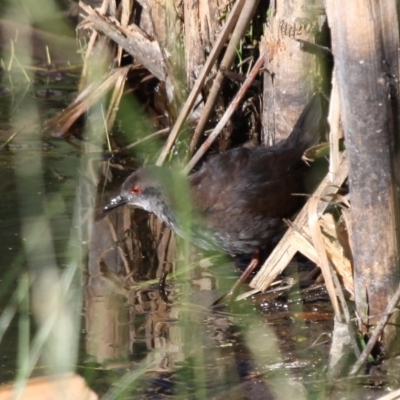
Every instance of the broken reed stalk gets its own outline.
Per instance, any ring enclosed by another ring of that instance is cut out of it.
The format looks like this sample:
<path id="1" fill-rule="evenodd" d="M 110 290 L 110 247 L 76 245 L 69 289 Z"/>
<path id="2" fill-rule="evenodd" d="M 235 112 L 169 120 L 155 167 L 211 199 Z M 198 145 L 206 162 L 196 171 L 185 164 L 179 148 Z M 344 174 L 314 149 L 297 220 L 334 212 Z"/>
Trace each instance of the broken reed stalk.
<path id="1" fill-rule="evenodd" d="M 299 249 L 293 237 L 308 223 L 308 201 L 300 212 L 293 223 L 296 229 L 289 227 L 279 243 L 272 252 L 260 270 L 250 283 L 251 287 L 259 289 L 261 291 L 265 291 L 282 271 L 284 270 L 295 254 Z M 319 215 L 323 213 L 330 202 L 323 198 L 333 193 L 337 192 L 348 175 L 348 167 L 346 153 L 344 152 L 341 156 L 338 170 L 332 182 L 327 175 L 315 191 L 312 195 L 320 199 L 317 210 Z"/>
<path id="2" fill-rule="evenodd" d="M 156 162 L 156 165 L 161 166 L 168 155 L 171 149 L 197 98 L 212 67 L 217 59 L 234 27 L 239 16 L 246 1 L 244 0 L 237 0 L 229 15 L 221 32 L 197 80 L 179 115 L 164 147 L 159 157 Z"/>
<path id="3" fill-rule="evenodd" d="M 243 7 L 234 30 L 231 37 L 225 53 L 218 70 L 211 89 L 207 96 L 207 100 L 190 143 L 189 150 L 190 154 L 193 154 L 202 133 L 212 111 L 215 109 L 214 104 L 221 92 L 221 88 L 224 78 L 224 71 L 229 71 L 233 63 L 237 53 L 237 48 L 244 35 L 254 13 L 258 5 L 259 1 L 247 1 Z"/>
<path id="4" fill-rule="evenodd" d="M 193 157 L 187 165 L 184 170 L 185 173 L 189 173 L 196 164 L 205 153 L 211 145 L 215 139 L 220 133 L 234 112 L 247 91 L 257 75 L 259 71 L 264 63 L 264 54 L 262 53 L 253 68 L 251 72 L 236 95 L 227 109 L 224 115 L 219 122 L 212 132 Z"/>

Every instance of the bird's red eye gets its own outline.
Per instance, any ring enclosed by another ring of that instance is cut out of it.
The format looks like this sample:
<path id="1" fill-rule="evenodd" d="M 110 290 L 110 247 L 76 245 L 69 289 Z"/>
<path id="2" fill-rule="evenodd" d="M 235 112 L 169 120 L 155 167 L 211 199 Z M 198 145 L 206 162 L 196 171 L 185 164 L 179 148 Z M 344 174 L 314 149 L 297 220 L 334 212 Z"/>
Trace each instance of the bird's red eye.
<path id="1" fill-rule="evenodd" d="M 131 187 L 131 193 L 134 194 L 138 195 L 139 194 L 142 192 L 142 188 L 140 187 L 141 186 L 135 185 Z"/>

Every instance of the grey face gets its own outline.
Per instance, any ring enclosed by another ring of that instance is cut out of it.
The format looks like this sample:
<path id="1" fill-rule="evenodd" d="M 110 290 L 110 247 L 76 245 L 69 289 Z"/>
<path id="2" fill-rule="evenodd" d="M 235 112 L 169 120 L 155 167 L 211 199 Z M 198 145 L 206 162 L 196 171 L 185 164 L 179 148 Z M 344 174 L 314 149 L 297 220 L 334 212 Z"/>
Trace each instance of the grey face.
<path id="1" fill-rule="evenodd" d="M 147 211 L 156 213 L 160 201 L 165 202 L 163 191 L 161 184 L 155 176 L 148 174 L 149 171 L 142 169 L 131 175 L 123 184 L 121 190 L 121 196 L 128 205 L 140 207 Z"/>
<path id="2" fill-rule="evenodd" d="M 158 167 L 144 167 L 130 175 L 123 184 L 121 190 L 120 195 L 113 199 L 103 210 L 105 212 L 125 204 L 139 207 L 155 214 L 161 219 L 172 229 L 176 231 L 177 227 L 176 219 L 170 199 L 171 199 L 172 181 L 173 178 L 169 170 Z"/>

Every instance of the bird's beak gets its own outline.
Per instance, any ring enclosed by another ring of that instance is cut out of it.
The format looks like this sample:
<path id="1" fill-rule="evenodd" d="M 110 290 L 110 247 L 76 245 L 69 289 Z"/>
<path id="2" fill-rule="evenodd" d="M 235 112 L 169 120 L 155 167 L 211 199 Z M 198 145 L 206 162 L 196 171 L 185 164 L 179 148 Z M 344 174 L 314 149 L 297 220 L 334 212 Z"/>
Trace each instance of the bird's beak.
<path id="1" fill-rule="evenodd" d="M 123 205 L 127 203 L 126 199 L 120 195 L 111 200 L 110 203 L 103 208 L 103 213 L 107 212 L 113 209 Z"/>

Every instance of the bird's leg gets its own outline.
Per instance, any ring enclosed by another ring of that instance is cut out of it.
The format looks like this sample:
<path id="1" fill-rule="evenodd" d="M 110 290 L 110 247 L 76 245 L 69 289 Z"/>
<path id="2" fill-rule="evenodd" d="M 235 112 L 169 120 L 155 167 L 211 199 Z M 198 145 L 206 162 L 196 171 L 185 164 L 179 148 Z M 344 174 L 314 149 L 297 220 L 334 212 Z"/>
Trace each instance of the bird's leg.
<path id="1" fill-rule="evenodd" d="M 234 299 L 240 287 L 247 279 L 258 265 L 260 261 L 260 249 L 256 249 L 253 254 L 253 256 L 249 264 L 244 271 L 240 277 L 233 286 L 229 292 L 218 299 L 212 305 L 215 306 L 226 302 L 231 303 Z"/>
<path id="2" fill-rule="evenodd" d="M 170 300 L 169 302 L 168 296 L 165 290 L 166 280 L 169 271 L 164 267 L 159 280 L 159 292 L 161 300 L 166 304 L 171 304 Z"/>

